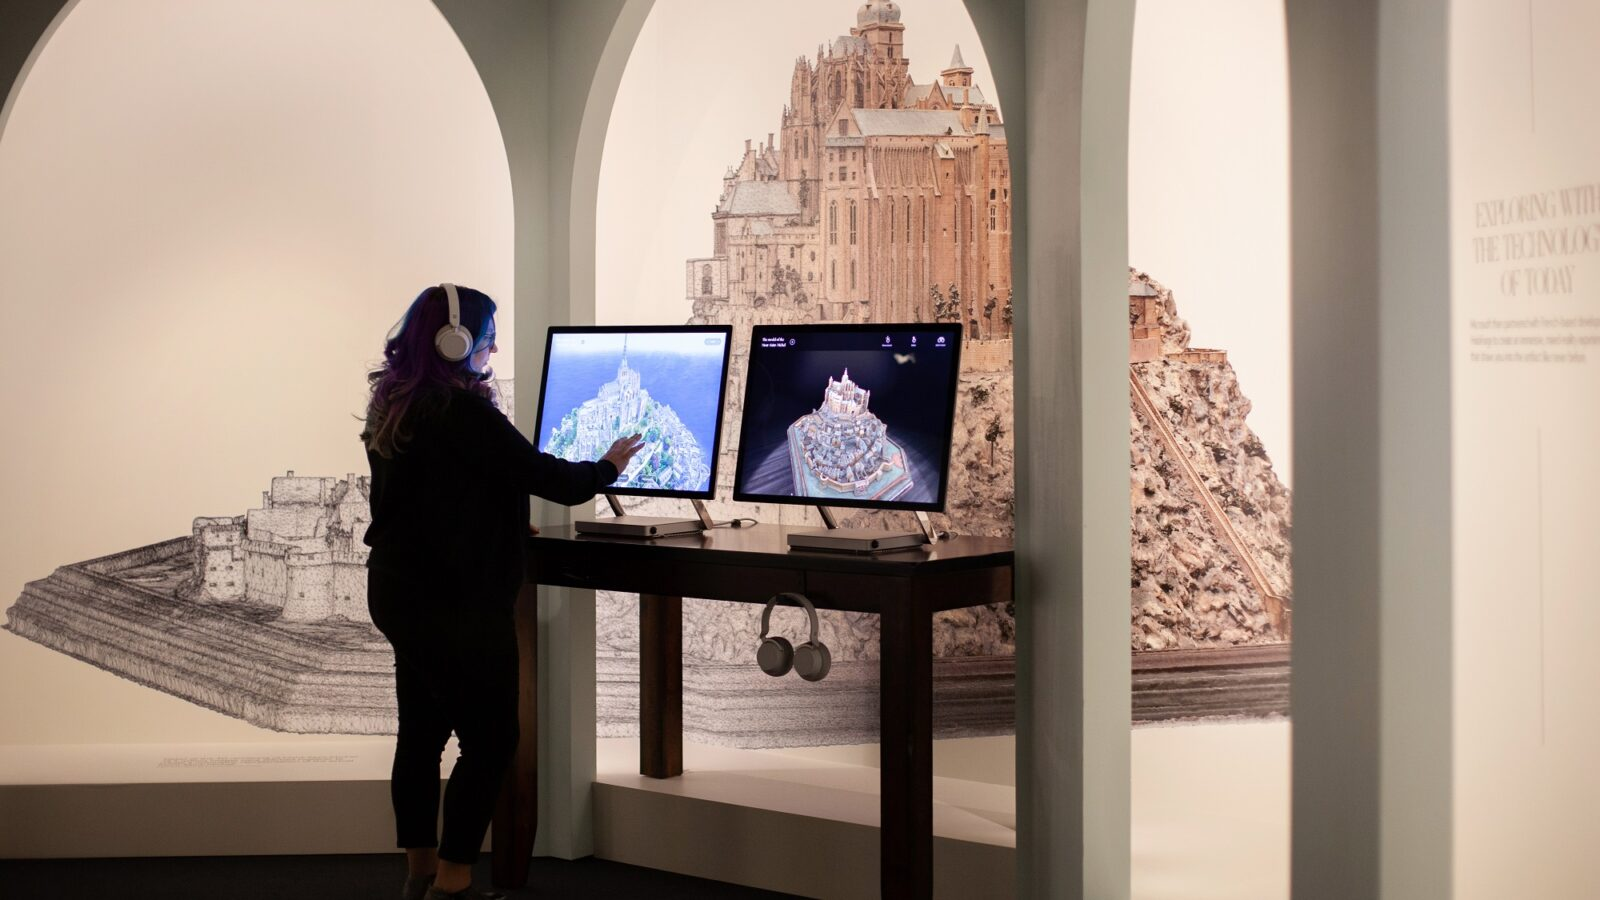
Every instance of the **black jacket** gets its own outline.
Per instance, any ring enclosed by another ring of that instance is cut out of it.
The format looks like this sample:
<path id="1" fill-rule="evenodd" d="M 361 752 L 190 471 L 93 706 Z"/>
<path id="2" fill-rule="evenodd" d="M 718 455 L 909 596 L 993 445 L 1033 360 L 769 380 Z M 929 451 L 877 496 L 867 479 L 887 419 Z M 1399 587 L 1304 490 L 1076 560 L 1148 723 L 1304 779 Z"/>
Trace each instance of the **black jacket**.
<path id="1" fill-rule="evenodd" d="M 619 475 L 611 462 L 568 462 L 536 449 L 491 402 L 463 389 L 453 389 L 442 411 L 418 416 L 411 429 L 413 435 L 390 460 L 370 450 L 372 519 L 363 541 L 372 548 L 367 568 L 403 575 L 428 591 L 441 604 L 511 604 L 524 578 L 531 494 L 567 506 L 590 500 Z"/>

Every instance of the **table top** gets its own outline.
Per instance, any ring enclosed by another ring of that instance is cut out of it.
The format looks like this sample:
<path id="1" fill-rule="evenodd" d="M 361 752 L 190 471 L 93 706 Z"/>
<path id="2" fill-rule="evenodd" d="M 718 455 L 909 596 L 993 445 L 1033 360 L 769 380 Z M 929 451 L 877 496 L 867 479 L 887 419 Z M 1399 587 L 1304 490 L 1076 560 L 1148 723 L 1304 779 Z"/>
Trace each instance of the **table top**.
<path id="1" fill-rule="evenodd" d="M 579 549 L 601 549 L 619 562 L 696 562 L 796 570 L 914 576 L 974 569 L 1012 566 L 1014 557 L 1012 541 L 1005 538 L 962 536 L 915 548 L 870 554 L 789 549 L 786 536 L 792 531 L 812 531 L 816 528 L 757 525 L 738 528 L 722 527 L 686 535 L 647 539 L 574 533 L 571 526 L 541 526 L 541 534 L 529 538 L 530 554 L 536 556 L 546 553 L 567 554 Z"/>

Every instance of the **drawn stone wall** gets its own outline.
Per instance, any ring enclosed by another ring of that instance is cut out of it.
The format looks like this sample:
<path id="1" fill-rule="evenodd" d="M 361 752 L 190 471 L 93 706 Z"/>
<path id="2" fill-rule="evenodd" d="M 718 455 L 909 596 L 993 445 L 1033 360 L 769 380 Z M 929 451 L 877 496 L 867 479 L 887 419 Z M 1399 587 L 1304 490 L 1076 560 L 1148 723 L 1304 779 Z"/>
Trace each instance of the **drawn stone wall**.
<path id="1" fill-rule="evenodd" d="M 46 578 L 28 583 L 7 613 L 7 630 L 125 678 L 269 729 L 288 732 L 393 733 L 396 727 L 392 651 L 366 615 L 365 551 L 351 548 L 369 519 L 367 477 L 307 478 L 289 474 L 275 478 L 260 508 L 235 517 L 197 517 L 191 535 L 58 568 Z"/>
<path id="2" fill-rule="evenodd" d="M 5 629 L 119 676 L 265 728 L 296 733 L 394 734 L 396 727 L 393 651 L 367 615 L 364 531 L 371 519 L 369 477 L 297 476 L 291 471 L 273 478 L 259 508 L 234 516 L 196 516 L 190 535 L 59 567 L 50 576 L 28 583 L 6 613 Z M 509 378 L 492 384 L 496 402 L 509 417 L 514 386 Z"/>

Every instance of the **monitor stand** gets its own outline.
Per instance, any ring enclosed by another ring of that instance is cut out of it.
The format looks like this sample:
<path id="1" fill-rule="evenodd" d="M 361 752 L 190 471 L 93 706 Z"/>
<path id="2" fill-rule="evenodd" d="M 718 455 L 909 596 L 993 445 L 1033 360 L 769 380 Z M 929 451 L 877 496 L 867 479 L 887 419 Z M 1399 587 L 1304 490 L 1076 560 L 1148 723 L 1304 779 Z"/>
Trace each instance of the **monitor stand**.
<path id="1" fill-rule="evenodd" d="M 791 532 L 787 536 L 789 549 L 820 550 L 857 553 L 874 553 L 913 548 L 937 542 L 937 535 L 925 512 L 915 511 L 920 530 L 903 532 L 877 529 L 839 529 L 836 519 L 828 508 L 820 505 L 817 508 L 826 526 L 824 530 L 811 530 Z"/>
<path id="2" fill-rule="evenodd" d="M 575 533 L 650 539 L 654 538 L 697 533 L 711 528 L 713 523 L 709 513 L 700 499 L 691 499 L 697 518 L 684 518 L 626 515 L 616 495 L 608 493 L 605 496 L 613 514 L 611 518 L 591 520 L 574 520 Z"/>

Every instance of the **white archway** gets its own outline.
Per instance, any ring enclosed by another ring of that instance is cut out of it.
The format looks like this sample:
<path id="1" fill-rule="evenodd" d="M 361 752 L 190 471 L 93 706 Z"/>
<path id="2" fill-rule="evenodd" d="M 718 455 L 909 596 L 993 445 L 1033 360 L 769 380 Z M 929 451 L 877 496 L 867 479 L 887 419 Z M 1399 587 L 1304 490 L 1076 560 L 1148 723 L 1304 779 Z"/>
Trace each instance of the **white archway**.
<path id="1" fill-rule="evenodd" d="M 91 1 L 56 5 L 9 88 L 0 152 L 0 305 L 18 327 L 38 333 L 5 357 L 0 373 L 19 388 L 0 396 L 0 414 L 28 425 L 8 444 L 4 472 L 8 539 L 0 557 L 9 604 L 23 584 L 63 565 L 188 534 L 196 516 L 242 515 L 285 470 L 338 479 L 367 470 L 355 433 L 365 406 L 366 372 L 381 355 L 383 335 L 420 289 L 441 272 L 500 296 L 503 327 L 514 328 L 510 182 L 494 115 L 478 75 L 436 9 L 427 3 L 393 4 L 120 4 Z M 0 743 L 39 744 L 307 740 L 245 724 L 54 654 L 40 656 L 4 634 L 8 717 Z M 501 376 L 515 375 L 508 352 Z"/>
<path id="2" fill-rule="evenodd" d="M 1128 710 L 1126 470 L 1126 321 L 1121 299 L 1126 287 L 1127 96 L 1133 19 L 1133 0 L 1086 0 L 1073 4 L 969 0 L 968 7 L 991 60 L 1012 146 L 1014 205 L 1013 278 L 1027 297 L 1061 299 L 1020 305 L 1016 348 L 1018 471 L 1018 889 L 1030 896 L 1126 896 L 1128 880 Z M 555 243 L 568 243 L 567 287 L 594 269 L 593 246 L 580 244 L 592 230 L 598 171 L 592 168 L 627 54 L 616 55 L 618 40 L 630 47 L 652 0 L 625 0 L 595 14 L 606 23 L 602 65 L 583 101 L 584 116 L 561 123 L 558 155 L 576 149 L 571 192 L 556 209 L 567 227 Z M 593 609 L 566 621 L 563 640 L 593 644 Z M 575 303 L 592 303 L 592 284 L 571 293 Z M 592 736 L 593 707 L 574 728 Z"/>

